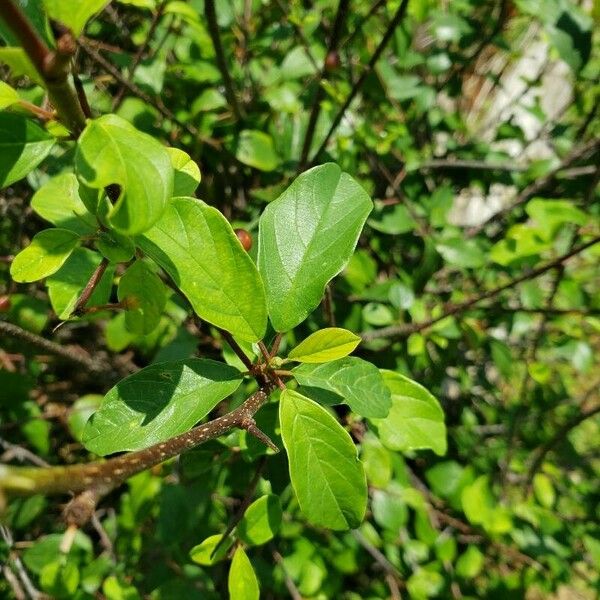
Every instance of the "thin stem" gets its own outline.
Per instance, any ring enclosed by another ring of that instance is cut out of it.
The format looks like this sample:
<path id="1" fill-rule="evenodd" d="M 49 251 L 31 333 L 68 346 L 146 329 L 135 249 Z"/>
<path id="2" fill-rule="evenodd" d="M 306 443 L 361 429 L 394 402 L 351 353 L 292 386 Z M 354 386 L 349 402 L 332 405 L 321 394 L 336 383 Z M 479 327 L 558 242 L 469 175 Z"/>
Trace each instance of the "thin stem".
<path id="1" fill-rule="evenodd" d="M 348 12 L 349 0 L 339 0 L 338 6 L 327 50 L 320 73 L 313 101 L 303 145 L 298 172 L 304 170 L 316 128 L 317 121 L 320 113 L 323 90 L 322 84 L 327 80 L 328 76 L 327 62 L 330 54 L 337 51 L 344 23 Z"/>
<path id="2" fill-rule="evenodd" d="M 222 336 L 250 373 L 253 371 L 253 363 L 243 350 L 235 340 L 230 332 L 219 328 L 219 330 Z"/>
<path id="3" fill-rule="evenodd" d="M 242 120 L 242 111 L 238 102 L 229 70 L 221 41 L 214 0 L 205 0 L 204 4 L 208 30 L 212 41 L 215 52 L 217 65 L 221 73 L 225 89 L 225 93 L 231 108 L 237 120 Z"/>
<path id="4" fill-rule="evenodd" d="M 93 359 L 81 351 L 76 351 L 46 339 L 33 333 L 23 329 L 16 325 L 0 319 L 0 333 L 14 337 L 39 348 L 47 352 L 84 367 L 85 369 L 95 373 L 107 371 L 109 367 Z"/>
<path id="5" fill-rule="evenodd" d="M 138 49 L 133 59 L 128 73 L 129 81 L 132 81 L 136 70 L 143 58 L 149 46 L 159 24 L 167 4 L 168 0 L 163 0 L 158 6 L 154 15 L 144 42 Z M 126 90 L 125 86 L 121 85 L 113 100 L 112 107 L 113 112 L 117 111 L 121 104 Z"/>
<path id="6" fill-rule="evenodd" d="M 377 330 L 364 332 L 361 336 L 365 342 L 380 338 L 400 336 L 406 336 L 426 329 L 446 318 L 463 312 L 483 301 L 492 298 L 509 289 L 527 280 L 534 279 L 548 271 L 557 267 L 569 259 L 600 242 L 600 236 L 596 236 L 589 241 L 574 248 L 565 254 L 537 268 L 523 274 L 502 285 L 482 293 L 457 304 L 447 306 L 440 315 L 423 321 L 385 327 Z"/>
<path id="7" fill-rule="evenodd" d="M 270 349 L 269 354 L 271 359 L 275 357 L 277 355 L 283 335 L 282 333 L 277 333 L 274 339 Z"/>
<path id="8" fill-rule="evenodd" d="M 19 100 L 18 105 L 32 113 L 37 117 L 45 121 L 51 120 L 56 118 L 55 112 L 46 110 L 30 102 L 23 100 Z"/>
<path id="9" fill-rule="evenodd" d="M 110 262 L 104 256 L 101 262 L 92 274 L 90 278 L 76 302 L 72 314 L 76 316 L 79 316 L 85 312 L 84 310 L 86 305 L 87 304 L 103 276 Z"/>
<path id="10" fill-rule="evenodd" d="M 391 39 L 397 26 L 400 24 L 404 17 L 408 6 L 409 0 L 402 0 L 387 29 L 382 39 L 373 54 L 369 62 L 354 85 L 345 102 L 336 115 L 326 135 L 319 148 L 311 160 L 311 166 L 319 155 L 326 147 L 331 137 L 339 125 L 346 111 L 365 83 L 387 45 Z"/>

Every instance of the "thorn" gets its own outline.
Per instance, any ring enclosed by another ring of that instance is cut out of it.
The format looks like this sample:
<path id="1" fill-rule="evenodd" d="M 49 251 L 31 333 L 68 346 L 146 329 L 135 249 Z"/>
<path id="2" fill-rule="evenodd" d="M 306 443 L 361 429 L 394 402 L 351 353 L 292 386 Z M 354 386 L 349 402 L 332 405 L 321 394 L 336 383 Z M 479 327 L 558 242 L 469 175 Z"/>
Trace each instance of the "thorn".
<path id="1" fill-rule="evenodd" d="M 269 437 L 256 426 L 254 419 L 250 417 L 245 417 L 241 424 L 242 428 L 262 442 L 268 447 L 278 454 L 279 449 Z"/>

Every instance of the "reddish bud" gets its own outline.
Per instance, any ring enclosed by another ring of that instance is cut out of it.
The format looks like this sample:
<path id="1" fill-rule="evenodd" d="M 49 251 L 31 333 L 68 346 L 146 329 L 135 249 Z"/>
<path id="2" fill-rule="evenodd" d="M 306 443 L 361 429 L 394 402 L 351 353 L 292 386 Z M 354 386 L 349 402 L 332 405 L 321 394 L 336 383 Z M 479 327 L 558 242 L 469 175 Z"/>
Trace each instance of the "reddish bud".
<path id="1" fill-rule="evenodd" d="M 324 65 L 326 71 L 331 72 L 337 70 L 340 66 L 341 63 L 339 53 L 336 51 L 331 51 L 326 56 Z"/>
<path id="2" fill-rule="evenodd" d="M 249 252 L 252 246 L 253 242 L 252 236 L 247 230 L 240 228 L 235 229 L 235 233 L 242 245 L 245 251 Z"/>

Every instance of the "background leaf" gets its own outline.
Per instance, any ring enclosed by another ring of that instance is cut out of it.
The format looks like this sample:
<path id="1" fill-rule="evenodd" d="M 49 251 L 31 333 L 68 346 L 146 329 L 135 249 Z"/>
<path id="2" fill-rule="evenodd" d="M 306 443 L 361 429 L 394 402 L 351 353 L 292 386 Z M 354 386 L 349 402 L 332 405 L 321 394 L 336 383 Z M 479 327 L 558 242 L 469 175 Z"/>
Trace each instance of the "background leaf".
<path id="1" fill-rule="evenodd" d="M 228 579 L 229 600 L 258 600 L 260 594 L 258 581 L 251 564 L 243 548 L 240 545 L 235 552 L 231 564 Z"/>
<path id="2" fill-rule="evenodd" d="M 432 449 L 437 455 L 443 455 L 446 451 L 446 429 L 444 423 L 444 414 L 438 402 L 431 393 L 419 384 L 396 372 L 384 370 L 382 372 L 385 383 L 391 392 L 392 405 L 387 417 L 383 419 L 370 419 L 378 431 L 379 437 L 385 446 L 392 450 L 406 451 L 420 449 Z"/>

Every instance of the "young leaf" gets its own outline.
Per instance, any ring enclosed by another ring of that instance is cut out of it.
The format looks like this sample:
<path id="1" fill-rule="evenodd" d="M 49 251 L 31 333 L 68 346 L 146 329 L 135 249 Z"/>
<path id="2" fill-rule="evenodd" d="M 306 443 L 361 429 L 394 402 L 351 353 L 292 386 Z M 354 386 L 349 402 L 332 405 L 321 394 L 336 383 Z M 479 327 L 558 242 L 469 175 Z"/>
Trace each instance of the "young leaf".
<path id="1" fill-rule="evenodd" d="M 69 230 L 56 228 L 42 231 L 35 235 L 31 243 L 15 257 L 11 265 L 10 272 L 13 279 L 18 282 L 32 282 L 51 275 L 60 269 L 80 242 L 79 235 Z"/>
<path id="2" fill-rule="evenodd" d="M 420 449 L 432 449 L 437 455 L 443 455 L 446 451 L 446 431 L 443 412 L 437 400 L 432 394 L 419 384 L 400 374 L 392 371 L 382 370 L 383 379 L 391 392 L 392 406 L 386 418 L 380 419 L 370 419 L 378 431 L 379 437 L 384 445 L 391 450 L 404 451 Z"/>
<path id="3" fill-rule="evenodd" d="M 195 191 L 201 180 L 201 174 L 198 166 L 190 157 L 186 152 L 176 148 L 168 147 L 167 150 L 170 156 L 171 162 L 174 169 L 174 177 L 173 196 L 191 196 Z"/>
<path id="4" fill-rule="evenodd" d="M 151 332 L 158 324 L 167 300 L 165 285 L 152 269 L 143 262 L 138 260 L 127 269 L 119 281 L 118 292 L 119 302 L 127 301 L 127 308 L 125 315 L 127 330 L 140 335 L 145 335 Z"/>
<path id="5" fill-rule="evenodd" d="M 320 330 L 312 334 L 289 352 L 288 358 L 295 361 L 303 363 L 322 363 L 332 361 L 346 356 L 352 352 L 358 345 L 362 341 L 360 337 L 347 330 L 340 328 L 331 327 Z"/>
<path id="6" fill-rule="evenodd" d="M 89 451 L 103 455 L 121 451 L 141 449 L 189 430 L 222 400 L 234 392 L 240 386 L 241 376 L 238 370 L 225 364 L 205 359 L 188 359 L 152 365 L 122 380 L 107 393 L 100 408 L 87 423 L 83 435 L 84 444 Z"/>
<path id="7" fill-rule="evenodd" d="M 93 273 L 101 261 L 101 256 L 96 252 L 83 248 L 77 248 L 60 269 L 46 281 L 51 305 L 58 318 L 64 320 L 69 318 L 78 299 Z M 108 302 L 112 286 L 114 271 L 114 267 L 109 266 L 86 305 L 90 307 Z"/>
<path id="8" fill-rule="evenodd" d="M 0 112 L 0 154 L 2 158 L 0 162 L 0 188 L 5 187 L 23 178 L 39 164 L 49 153 L 55 142 L 49 134 L 33 122 L 20 115 L 4 112 Z"/>
<path id="9" fill-rule="evenodd" d="M 243 548 L 240 545 L 235 552 L 231 564 L 228 579 L 229 600 L 258 600 L 260 595 L 259 584 L 251 564 Z"/>
<path id="10" fill-rule="evenodd" d="M 79 139 L 75 159 L 78 177 L 88 186 L 97 189 L 103 188 L 111 184 L 118 184 L 121 188 L 120 196 L 108 214 L 108 220 L 115 229 L 123 234 L 134 235 L 147 230 L 158 220 L 172 194 L 173 184 L 173 169 L 168 151 L 158 141 L 146 134 L 139 131 L 132 125 L 116 115 L 106 115 L 89 122 Z"/>
<path id="11" fill-rule="evenodd" d="M 249 545 L 260 545 L 265 543 L 272 539 L 279 529 L 282 517 L 282 512 L 280 502 L 278 497 L 274 495 L 264 495 L 252 503 L 245 512 L 243 517 L 237 527 L 236 532 L 240 539 Z"/>
<path id="12" fill-rule="evenodd" d="M 306 171 L 276 200 L 267 206 L 260 219 L 259 234 L 258 264 L 265 286 L 270 317 L 276 331 L 290 330 L 304 320 L 320 302 L 327 283 L 342 270 L 352 254 L 365 221 L 372 208 L 372 203 L 364 189 L 335 164 L 329 163 Z"/>
<path id="13" fill-rule="evenodd" d="M 313 524 L 339 530 L 357 527 L 363 519 L 367 501 L 366 479 L 363 467 L 357 457 L 356 448 L 350 436 L 328 411 L 318 404 L 294 391 L 287 389 L 281 393 L 280 410 L 280 424 L 282 437 L 288 457 L 291 482 L 303 513 Z"/>
<path id="14" fill-rule="evenodd" d="M 347 403 L 355 413 L 367 417 L 387 417 L 391 405 L 390 392 L 386 386 L 380 372 L 373 364 L 356 357 L 345 357 L 345 358 L 319 365 L 306 364 L 298 366 L 293 370 L 294 376 L 300 385 L 315 388 L 320 388 L 336 394 L 338 398 L 332 398 L 333 403 Z"/>
<path id="15" fill-rule="evenodd" d="M 52 178 L 35 192 L 30 205 L 37 214 L 57 227 L 68 229 L 82 235 L 88 235 L 94 232 L 98 227 L 95 217 L 89 213 L 81 199 L 79 192 L 79 183 L 75 175 L 71 173 L 64 173 Z"/>
<path id="16" fill-rule="evenodd" d="M 242 247 L 228 222 L 218 210 L 192 198 L 175 198 L 169 204 L 160 220 L 153 228 L 138 239 L 138 243 L 142 250 L 164 269 L 191 303 L 194 310 L 201 318 L 232 333 L 245 341 L 254 342 L 262 338 L 266 329 L 266 308 L 263 285 L 259 274 L 252 260 Z"/>
<path id="17" fill-rule="evenodd" d="M 100 232 L 95 241 L 95 245 L 99 252 L 112 263 L 128 262 L 132 258 L 135 252 L 135 246 L 132 240 L 128 237 L 120 234 L 113 230 L 109 230 Z"/>

